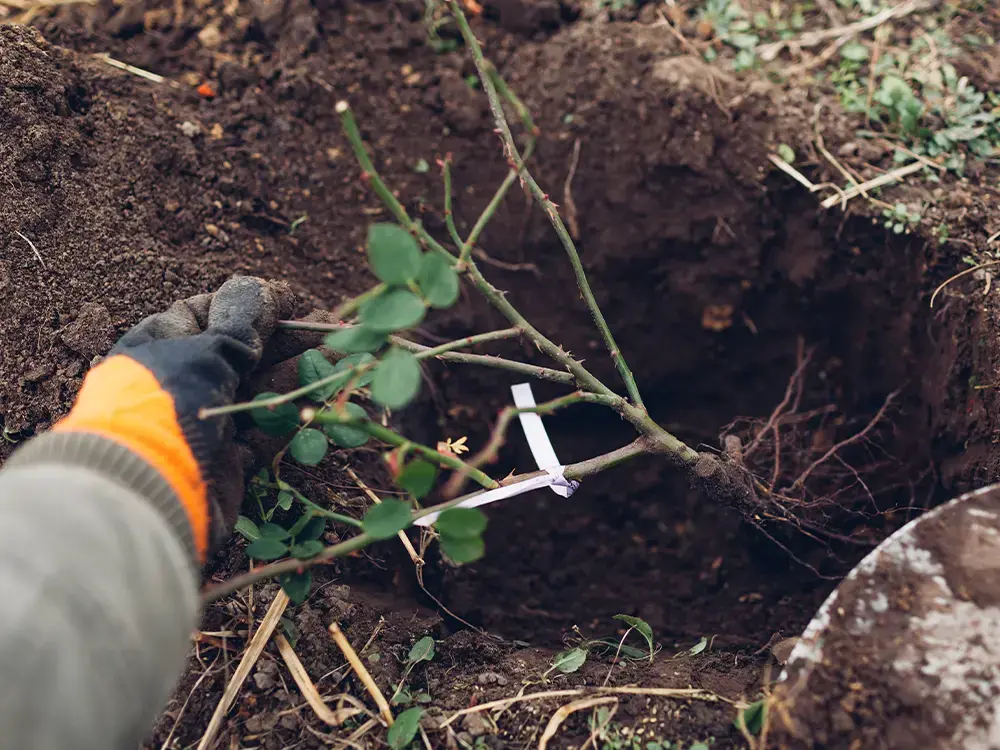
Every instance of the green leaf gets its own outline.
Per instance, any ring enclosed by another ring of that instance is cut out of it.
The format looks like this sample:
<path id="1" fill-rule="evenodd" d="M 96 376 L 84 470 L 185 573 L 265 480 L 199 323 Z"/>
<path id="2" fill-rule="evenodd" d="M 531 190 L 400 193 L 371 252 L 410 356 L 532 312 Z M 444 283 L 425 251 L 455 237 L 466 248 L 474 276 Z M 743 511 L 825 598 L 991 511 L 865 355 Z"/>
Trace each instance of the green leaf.
<path id="1" fill-rule="evenodd" d="M 870 54 L 868 47 L 860 42 L 853 41 L 845 44 L 841 47 L 840 52 L 841 57 L 852 62 L 862 62 L 868 59 Z"/>
<path id="2" fill-rule="evenodd" d="M 445 257 L 435 252 L 431 252 L 424 255 L 421 261 L 419 274 L 417 280 L 421 292 L 431 306 L 440 309 L 449 308 L 457 301 L 459 294 L 459 278 Z"/>
<path id="3" fill-rule="evenodd" d="M 334 371 L 341 372 L 350 369 L 356 366 L 375 362 L 375 357 L 370 353 L 364 352 L 347 356 L 338 361 L 334 367 Z M 374 371 L 371 369 L 361 374 L 354 382 L 357 387 L 363 387 L 370 384 L 374 376 Z"/>
<path id="4" fill-rule="evenodd" d="M 285 636 L 293 648 L 296 646 L 299 637 L 299 633 L 293 622 L 288 617 L 282 617 L 280 620 L 280 625 Z"/>
<path id="5" fill-rule="evenodd" d="M 289 548 L 282 542 L 276 539 L 262 538 L 250 544 L 247 548 L 246 552 L 249 557 L 263 561 L 268 561 L 275 560 L 285 555 Z"/>
<path id="6" fill-rule="evenodd" d="M 293 458 L 300 463 L 307 466 L 316 466 L 327 454 L 328 442 L 326 435 L 318 429 L 306 428 L 299 431 L 293 438 L 289 447 L 289 451 Z"/>
<path id="7" fill-rule="evenodd" d="M 320 542 L 316 540 L 306 540 L 292 545 L 290 552 L 292 556 L 298 559 L 308 559 L 315 556 L 324 549 L 324 545 Z"/>
<path id="8" fill-rule="evenodd" d="M 420 364 L 411 353 L 394 346 L 383 357 L 376 369 L 371 391 L 373 400 L 380 405 L 393 409 L 401 408 L 410 402 L 419 392 L 421 381 Z"/>
<path id="9" fill-rule="evenodd" d="M 614 615 L 614 619 L 624 622 L 637 631 L 646 639 L 649 647 L 649 656 L 651 662 L 654 654 L 654 649 L 653 632 L 651 626 L 645 621 L 639 618 L 622 614 Z"/>
<path id="10" fill-rule="evenodd" d="M 300 573 L 287 574 L 281 578 L 281 584 L 283 589 L 293 604 L 300 604 L 306 599 L 312 583 L 312 576 L 311 571 L 307 570 Z"/>
<path id="11" fill-rule="evenodd" d="M 392 289 L 387 293 L 368 302 L 360 309 L 360 318 L 365 330 L 377 333 L 386 334 L 415 326 L 423 319 L 426 311 L 423 301 L 411 291 L 404 289 Z"/>
<path id="12" fill-rule="evenodd" d="M 569 674 L 578 671 L 585 664 L 588 655 L 587 650 L 577 647 L 559 653 L 555 658 L 551 668 L 564 674 Z"/>
<path id="13" fill-rule="evenodd" d="M 319 539 L 326 530 L 326 519 L 319 516 L 309 517 L 299 530 L 293 536 L 297 543 L 302 543 L 307 541 Z"/>
<path id="14" fill-rule="evenodd" d="M 259 428 L 268 435 L 275 436 L 283 436 L 290 432 L 298 426 L 299 420 L 299 412 L 293 403 L 285 403 L 270 407 L 257 408 L 251 409 L 251 416 Z M 280 394 L 265 392 L 257 395 L 252 401 L 258 401 L 275 397 Z"/>
<path id="15" fill-rule="evenodd" d="M 783 143 L 778 146 L 777 151 L 779 157 L 785 162 L 790 164 L 795 161 L 795 152 L 791 147 L 784 143 Z"/>
<path id="16" fill-rule="evenodd" d="M 368 228 L 367 247 L 369 262 L 375 275 L 383 282 L 394 285 L 404 285 L 416 277 L 420 266 L 421 253 L 418 243 L 408 232 L 397 225 L 386 223 L 375 223 Z"/>
<path id="17" fill-rule="evenodd" d="M 260 532 L 256 524 L 249 518 L 243 515 L 239 515 L 235 524 L 234 530 L 250 542 L 254 542 L 261 538 Z"/>
<path id="18" fill-rule="evenodd" d="M 299 518 L 288 531 L 289 535 L 293 538 L 297 538 L 314 517 L 313 511 L 309 509 L 301 516 Z"/>
<path id="19" fill-rule="evenodd" d="M 407 464 L 396 479 L 398 485 L 418 499 L 425 497 L 433 488 L 438 472 L 437 467 L 422 459 L 415 459 Z"/>
<path id="20" fill-rule="evenodd" d="M 318 349 L 309 349 L 300 356 L 298 362 L 298 375 L 300 385 L 304 387 L 335 374 L 337 370 Z M 308 397 L 314 401 L 322 403 L 332 397 L 339 389 L 339 383 L 330 383 L 311 392 Z"/>
<path id="21" fill-rule="evenodd" d="M 430 636 L 425 636 L 418 640 L 411 649 L 408 655 L 407 661 L 412 664 L 424 661 L 432 661 L 435 651 L 435 644 L 434 639 Z"/>
<path id="22" fill-rule="evenodd" d="M 691 656 L 695 656 L 703 652 L 707 648 L 708 644 L 708 639 L 703 636 L 698 643 L 693 646 L 688 650 L 687 654 Z"/>
<path id="23" fill-rule="evenodd" d="M 416 736 L 424 710 L 418 707 L 414 707 L 404 711 L 396 717 L 395 721 L 388 731 L 387 736 L 387 741 L 391 750 L 402 750 L 408 746 Z"/>
<path id="24" fill-rule="evenodd" d="M 324 338 L 324 345 L 333 350 L 347 354 L 375 352 L 386 343 L 386 334 L 367 329 L 361 326 L 353 326 L 330 334 Z"/>
<path id="25" fill-rule="evenodd" d="M 264 523 L 259 528 L 259 532 L 262 539 L 271 539 L 280 541 L 290 537 L 291 533 L 283 527 L 274 523 Z"/>
<path id="26" fill-rule="evenodd" d="M 457 539 L 473 539 L 481 537 L 487 525 L 487 517 L 483 512 L 475 508 L 452 508 L 442 512 L 436 522 L 435 527 L 441 535 Z"/>
<path id="27" fill-rule="evenodd" d="M 767 705 L 766 701 L 762 699 L 752 704 L 741 711 L 734 722 L 734 726 L 739 730 L 741 723 L 745 727 L 747 731 L 754 735 L 759 734 L 763 726 L 767 713 Z"/>
<path id="28" fill-rule="evenodd" d="M 337 446 L 344 448 L 356 448 L 366 443 L 369 438 L 367 431 L 356 426 L 345 424 L 328 423 L 323 426 L 324 431 Z M 352 402 L 345 404 L 344 409 L 350 417 L 358 419 L 367 419 L 367 414 L 361 406 Z"/>
<path id="29" fill-rule="evenodd" d="M 449 559 L 456 563 L 468 563 L 480 559 L 485 553 L 485 544 L 481 538 L 457 538 L 442 535 L 440 539 L 441 549 Z"/>
<path id="30" fill-rule="evenodd" d="M 386 499 L 379 504 L 372 506 L 362 520 L 362 530 L 377 540 L 389 539 L 411 524 L 411 508 L 409 504 L 403 501 L 392 499 Z"/>
<path id="31" fill-rule="evenodd" d="M 283 490 L 279 492 L 277 499 L 276 504 L 281 510 L 286 511 L 290 509 L 292 505 L 294 497 L 290 492 Z"/>
<path id="32" fill-rule="evenodd" d="M 693 744 L 689 746 L 688 750 L 710 750 L 707 744 L 702 742 L 698 742 Z"/>

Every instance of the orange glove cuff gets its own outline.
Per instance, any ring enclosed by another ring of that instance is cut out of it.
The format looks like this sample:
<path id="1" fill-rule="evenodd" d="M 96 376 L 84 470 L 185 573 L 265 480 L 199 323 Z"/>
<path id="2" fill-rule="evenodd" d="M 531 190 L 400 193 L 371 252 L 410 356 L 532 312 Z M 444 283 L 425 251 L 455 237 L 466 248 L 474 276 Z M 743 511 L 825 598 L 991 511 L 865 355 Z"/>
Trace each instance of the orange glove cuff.
<path id="1" fill-rule="evenodd" d="M 206 484 L 197 460 L 178 421 L 174 400 L 147 368 L 125 355 L 117 355 L 109 358 L 88 373 L 72 411 L 52 429 L 61 432 L 82 432 L 95 434 L 125 446 L 155 468 L 169 483 L 184 507 L 192 532 L 199 559 L 203 563 L 207 554 L 209 531 L 209 508 Z"/>

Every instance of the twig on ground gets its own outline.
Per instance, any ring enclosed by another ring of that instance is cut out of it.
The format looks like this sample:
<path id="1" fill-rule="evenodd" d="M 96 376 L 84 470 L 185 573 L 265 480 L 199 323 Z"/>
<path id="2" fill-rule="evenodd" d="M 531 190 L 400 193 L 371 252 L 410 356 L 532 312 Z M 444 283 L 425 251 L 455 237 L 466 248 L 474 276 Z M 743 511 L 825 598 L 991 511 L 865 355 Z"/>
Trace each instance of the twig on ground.
<path id="1" fill-rule="evenodd" d="M 401 530 L 397 535 L 402 543 L 415 567 L 419 570 L 424 566 L 425 562 L 416 551 L 405 532 Z M 348 475 L 369 498 L 375 504 L 381 504 L 381 499 L 365 484 L 351 467 L 347 467 L 346 471 Z"/>
<path id="2" fill-rule="evenodd" d="M 455 712 L 440 724 L 440 728 L 445 728 L 463 716 L 497 708 L 505 708 L 514 703 L 580 696 L 591 694 L 598 695 L 641 695 L 664 698 L 695 700 L 709 702 L 723 701 L 729 703 L 734 702 L 719 695 L 703 689 L 691 688 L 646 688 L 639 686 L 584 688 L 545 691 L 537 693 L 522 694 L 481 704 Z"/>
<path id="3" fill-rule="evenodd" d="M 268 641 L 278 624 L 289 602 L 288 596 L 283 590 L 279 590 L 271 604 L 257 631 L 248 646 L 212 716 L 209 724 L 197 747 L 197 750 L 207 750 L 213 746 L 226 714 L 231 706 L 243 684 L 262 653 Z"/>
<path id="4" fill-rule="evenodd" d="M 161 84 L 166 83 L 175 87 L 179 85 L 175 82 L 171 81 L 163 76 L 148 71 L 118 60 L 113 58 L 108 53 L 99 53 L 94 56 L 100 60 L 113 67 L 154 83 Z"/>
<path id="5" fill-rule="evenodd" d="M 15 229 L 15 234 L 16 234 L 27 243 L 33 252 L 43 269 L 46 269 L 46 265 L 40 253 L 34 243 L 25 235 Z"/>
<path id="6" fill-rule="evenodd" d="M 472 253 L 475 258 L 482 261 L 487 264 L 503 270 L 515 272 L 530 272 L 538 278 L 542 278 L 542 274 L 536 263 L 531 262 L 515 263 L 510 263 L 493 258 L 480 248 L 474 248 Z"/>
<path id="7" fill-rule="evenodd" d="M 212 672 L 222 653 L 221 650 L 216 656 L 209 668 L 205 669 L 193 685 L 187 696 L 174 718 L 174 721 L 168 734 L 161 746 L 161 750 L 168 750 L 171 746 L 171 740 L 185 713 L 187 706 L 205 678 Z"/>
<path id="8" fill-rule="evenodd" d="M 924 169 L 925 165 L 919 160 L 890 171 L 877 177 L 843 191 L 841 196 L 832 196 L 822 201 L 820 205 L 823 209 L 828 209 L 840 203 L 845 206 L 847 201 L 869 190 L 898 181 L 904 177 Z"/>
<path id="9" fill-rule="evenodd" d="M 275 638 L 278 649 L 295 682 L 307 703 L 319 719 L 330 726 L 339 727 L 347 720 L 363 712 L 357 708 L 332 710 L 327 706 L 289 642 L 282 634 L 278 633 Z"/>
<path id="10" fill-rule="evenodd" d="M 576 138 L 574 145 L 570 166 L 564 183 L 563 198 L 567 220 L 572 238 L 578 242 L 580 238 L 580 232 L 577 214 L 577 209 L 573 198 L 572 189 L 572 183 L 576 173 L 578 166 L 581 148 L 581 138 Z"/>
<path id="11" fill-rule="evenodd" d="M 784 48 L 799 48 L 815 46 L 833 38 L 841 45 L 860 32 L 877 27 L 892 19 L 906 15 L 923 6 L 927 0 L 906 0 L 900 4 L 882 11 L 870 17 L 849 25 L 804 33 L 796 38 L 760 45 L 756 49 L 756 55 L 766 62 L 772 62 Z"/>
<path id="12" fill-rule="evenodd" d="M 555 735 L 562 723 L 573 713 L 600 705 L 611 703 L 618 704 L 618 699 L 612 696 L 597 696 L 574 701 L 557 709 L 548 722 L 539 740 L 538 750 L 546 750 L 549 742 Z"/>
<path id="13" fill-rule="evenodd" d="M 361 660 L 347 639 L 337 622 L 332 622 L 328 628 L 335 642 L 360 680 L 375 702 L 383 719 L 387 726 L 392 726 L 394 721 L 391 710 L 387 701 Z"/>
<path id="14" fill-rule="evenodd" d="M 1000 260 L 994 260 L 992 261 L 984 262 L 955 274 L 940 284 L 932 294 L 929 305 L 932 309 L 939 293 L 947 286 L 958 279 L 982 269 L 1000 264 Z"/>
<path id="15" fill-rule="evenodd" d="M 991 244 L 999 238 L 1000 238 L 1000 230 L 994 233 L 987 238 L 987 245 Z"/>

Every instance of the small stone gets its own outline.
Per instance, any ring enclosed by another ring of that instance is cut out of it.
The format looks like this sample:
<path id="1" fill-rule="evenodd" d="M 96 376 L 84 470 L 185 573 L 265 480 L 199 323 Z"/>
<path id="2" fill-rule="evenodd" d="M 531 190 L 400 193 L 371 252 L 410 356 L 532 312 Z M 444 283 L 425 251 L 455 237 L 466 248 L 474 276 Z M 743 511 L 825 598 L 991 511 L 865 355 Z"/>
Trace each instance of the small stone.
<path id="1" fill-rule="evenodd" d="M 294 730 L 298 728 L 298 720 L 294 714 L 290 714 L 285 716 L 281 718 L 280 724 L 286 729 L 290 730 Z"/>
<path id="2" fill-rule="evenodd" d="M 179 126 L 183 134 L 188 137 L 192 138 L 199 134 L 201 131 L 200 127 L 196 124 L 189 121 L 185 121 Z"/>
<path id="3" fill-rule="evenodd" d="M 263 691 L 272 689 L 276 684 L 275 678 L 271 675 L 258 671 L 253 676 L 257 689 Z"/>
<path id="4" fill-rule="evenodd" d="M 222 125 L 216 122 L 211 128 L 209 132 L 210 137 L 214 140 L 221 140 L 224 135 L 224 130 Z"/>
<path id="5" fill-rule="evenodd" d="M 503 686 L 508 684 L 508 679 L 503 675 L 496 672 L 485 672 L 478 675 L 477 680 L 480 685 L 496 685 Z"/>
<path id="6" fill-rule="evenodd" d="M 222 43 L 222 36 L 218 27 L 214 24 L 209 24 L 200 31 L 197 36 L 201 45 L 209 49 L 215 49 Z"/>
<path id="7" fill-rule="evenodd" d="M 217 225 L 211 224 L 210 223 L 205 225 L 205 231 L 210 235 L 214 237 L 218 237 L 221 231 Z"/>
<path id="8" fill-rule="evenodd" d="M 478 712 L 465 715 L 461 723 L 462 729 L 472 737 L 476 737 L 484 735 L 491 732 L 491 728 L 486 717 L 482 713 Z"/>
<path id="9" fill-rule="evenodd" d="M 164 205 L 164 210 L 171 213 L 174 213 L 179 210 L 180 206 L 179 202 L 175 200 L 167 200 Z"/>
<path id="10" fill-rule="evenodd" d="M 261 734 L 271 731 L 278 722 L 278 718 L 277 714 L 259 713 L 248 717 L 244 725 L 247 732 L 254 734 Z"/>

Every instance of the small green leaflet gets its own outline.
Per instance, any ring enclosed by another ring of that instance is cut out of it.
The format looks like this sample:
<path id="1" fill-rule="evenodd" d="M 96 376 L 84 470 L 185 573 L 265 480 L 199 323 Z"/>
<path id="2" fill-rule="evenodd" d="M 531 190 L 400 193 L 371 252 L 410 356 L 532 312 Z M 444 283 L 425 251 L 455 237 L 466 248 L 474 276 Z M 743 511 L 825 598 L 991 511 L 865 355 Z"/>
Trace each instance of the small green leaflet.
<path id="1" fill-rule="evenodd" d="M 367 431 L 354 425 L 328 423 L 323 426 L 324 431 L 337 446 L 344 448 L 356 448 L 367 442 L 369 438 Z M 357 419 L 367 419 L 367 414 L 361 406 L 352 402 L 345 404 L 344 410 L 351 417 Z"/>
<path id="2" fill-rule="evenodd" d="M 483 557 L 485 550 L 485 544 L 481 538 L 460 538 L 441 536 L 440 543 L 442 551 L 451 560 L 456 563 L 466 563 L 473 562 Z"/>
<path id="3" fill-rule="evenodd" d="M 268 561 L 275 560 L 283 556 L 288 552 L 288 548 L 283 542 L 276 539 L 263 538 L 251 543 L 247 548 L 246 552 L 249 557 L 263 561 Z"/>
<path id="4" fill-rule="evenodd" d="M 285 511 L 289 510 L 291 508 L 294 497 L 290 492 L 283 490 L 279 492 L 276 502 L 277 507 Z"/>
<path id="5" fill-rule="evenodd" d="M 419 500 L 425 497 L 433 488 L 438 472 L 436 467 L 423 459 L 414 459 L 407 464 L 396 479 L 397 484 Z"/>
<path id="6" fill-rule="evenodd" d="M 432 661 L 435 651 L 435 644 L 434 639 L 430 636 L 424 636 L 411 648 L 407 659 L 408 663 L 413 664 L 423 661 Z"/>
<path id="7" fill-rule="evenodd" d="M 337 362 L 334 368 L 334 372 L 342 372 L 363 364 L 374 363 L 375 358 L 371 353 L 363 352 L 346 356 Z M 356 387 L 364 387 L 371 383 L 374 376 L 374 370 L 370 369 L 356 377 L 352 377 L 348 382 L 352 381 Z"/>
<path id="8" fill-rule="evenodd" d="M 289 446 L 289 451 L 293 458 L 300 463 L 307 466 L 315 466 L 324 458 L 327 452 L 328 442 L 326 435 L 318 429 L 310 428 L 304 428 L 294 436 Z"/>
<path id="9" fill-rule="evenodd" d="M 293 604 L 301 604 L 306 598 L 312 583 L 312 578 L 311 571 L 307 570 L 301 573 L 295 573 L 282 576 L 281 583 L 283 589 Z"/>
<path id="10" fill-rule="evenodd" d="M 389 729 L 387 735 L 387 741 L 391 750 L 402 750 L 408 746 L 416 736 L 424 709 L 417 707 L 406 710 L 397 716 L 394 723 Z"/>
<path id="11" fill-rule="evenodd" d="M 246 539 L 251 542 L 255 541 L 261 538 L 260 532 L 256 524 L 248 517 L 240 515 L 237 519 L 234 530 Z"/>
<path id="12" fill-rule="evenodd" d="M 262 539 L 268 539 L 281 540 L 288 539 L 292 533 L 280 525 L 273 523 L 264 523 L 259 528 L 259 533 Z"/>
<path id="13" fill-rule="evenodd" d="M 649 658 L 652 663 L 654 651 L 653 631 L 649 624 L 640 618 L 622 614 L 614 615 L 614 619 L 624 622 L 632 628 L 639 632 L 647 641 L 649 648 Z"/>
<path id="14" fill-rule="evenodd" d="M 459 539 L 470 539 L 479 538 L 485 530 L 487 523 L 487 516 L 481 511 L 474 508 L 452 508 L 442 512 L 436 522 L 435 527 L 441 536 Z"/>
<path id="15" fill-rule="evenodd" d="M 693 646 L 688 650 L 687 654 L 690 656 L 695 656 L 703 652 L 707 648 L 708 644 L 708 639 L 703 636 L 698 643 Z"/>
<path id="16" fill-rule="evenodd" d="M 313 557 L 324 549 L 324 545 L 320 542 L 316 540 L 306 540 L 292 545 L 290 552 L 292 556 L 298 559 L 308 559 Z"/>
<path id="17" fill-rule="evenodd" d="M 371 391 L 373 400 L 380 405 L 393 409 L 400 409 L 411 401 L 419 392 L 421 381 L 421 375 L 419 363 L 411 353 L 398 347 L 393 347 L 383 356 L 376 369 Z"/>
<path id="18" fill-rule="evenodd" d="M 459 295 L 459 281 L 458 276 L 445 257 L 435 252 L 424 254 L 421 260 L 419 274 L 417 281 L 421 292 L 431 306 L 440 309 L 451 307 L 457 300 Z"/>
<path id="19" fill-rule="evenodd" d="M 309 349 L 302 354 L 298 361 L 298 373 L 300 386 L 309 386 L 336 373 L 336 368 L 323 355 L 318 349 Z M 321 403 L 331 398 L 343 383 L 333 382 L 309 392 L 309 399 Z"/>
<path id="20" fill-rule="evenodd" d="M 759 734 L 763 726 L 767 713 L 767 705 L 766 701 L 762 699 L 748 706 L 737 714 L 737 718 L 734 722 L 734 726 L 739 729 L 741 725 L 749 732 L 753 735 Z"/>
<path id="21" fill-rule="evenodd" d="M 404 285 L 416 277 L 420 269 L 421 251 L 415 239 L 406 231 L 397 225 L 386 223 L 375 223 L 368 228 L 367 247 L 369 262 L 375 275 L 383 282 L 394 285 Z"/>
<path id="22" fill-rule="evenodd" d="M 296 542 L 301 543 L 312 540 L 319 539 L 326 530 L 326 519 L 322 517 L 316 516 L 307 519 L 303 526 L 293 535 Z"/>
<path id="23" fill-rule="evenodd" d="M 372 506 L 362 520 L 362 530 L 376 540 L 389 539 L 411 524 L 411 508 L 408 503 L 393 499 L 386 499 L 379 504 Z"/>
<path id="24" fill-rule="evenodd" d="M 292 431 L 298 425 L 299 419 L 298 409 L 291 403 L 285 403 L 270 407 L 255 408 L 251 410 L 251 416 L 259 428 L 268 435 L 275 436 L 282 436 Z M 276 397 L 280 394 L 265 392 L 257 395 L 252 401 L 259 401 Z"/>
<path id="25" fill-rule="evenodd" d="M 585 663 L 587 659 L 587 650 L 577 647 L 562 652 L 557 655 L 553 661 L 551 669 L 558 671 L 564 674 L 569 674 L 578 671 Z"/>
<path id="26" fill-rule="evenodd" d="M 403 289 L 393 289 L 388 292 L 366 303 L 360 310 L 360 318 L 364 329 L 379 334 L 387 334 L 415 326 L 423 319 L 426 311 L 423 301 L 409 290 Z"/>
<path id="27" fill-rule="evenodd" d="M 386 334 L 373 331 L 360 326 L 353 326 L 330 334 L 324 338 L 324 345 L 333 350 L 347 354 L 375 352 L 385 344 Z"/>

